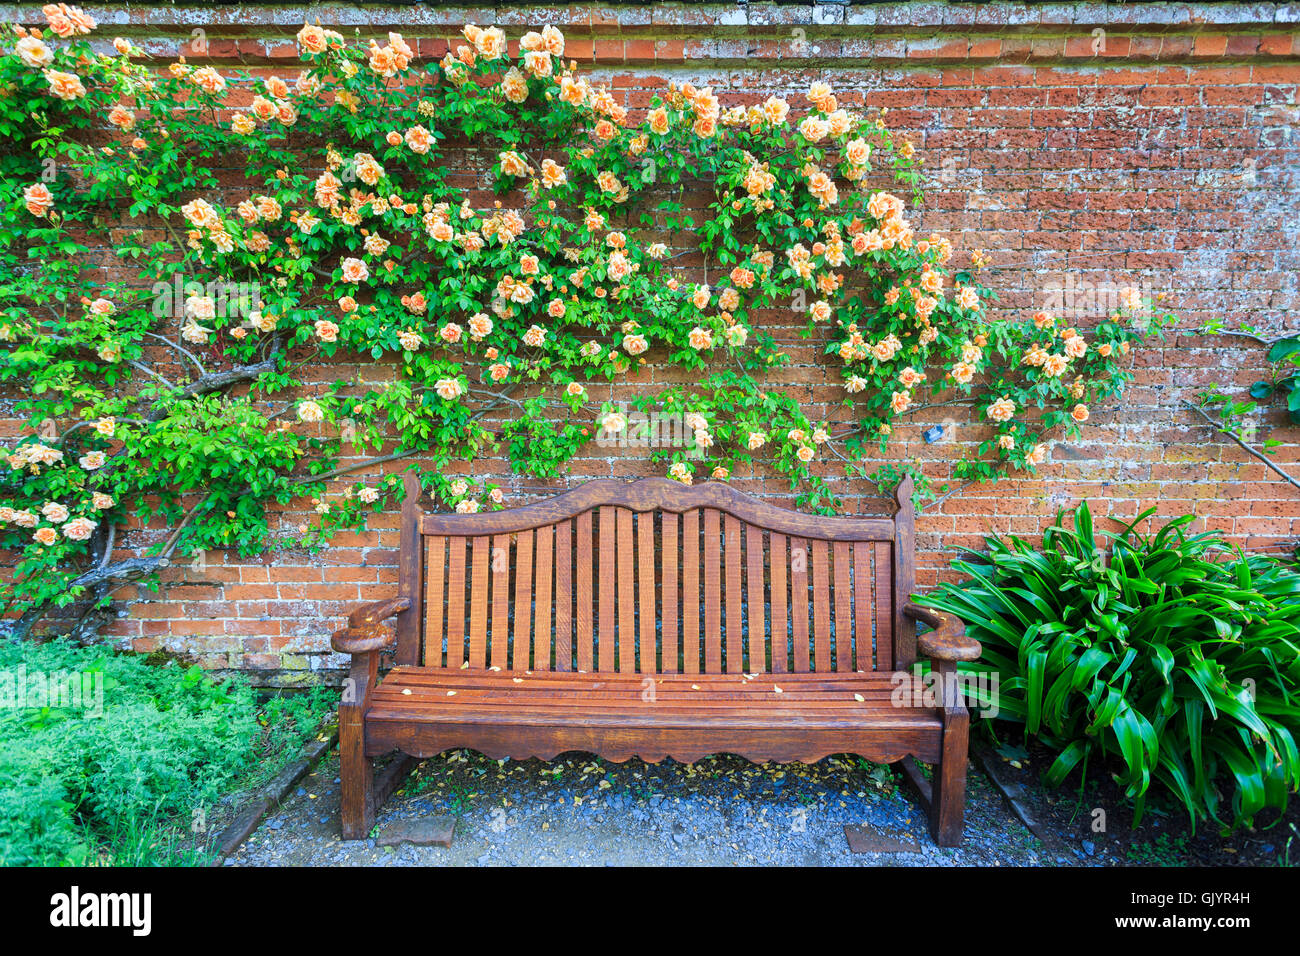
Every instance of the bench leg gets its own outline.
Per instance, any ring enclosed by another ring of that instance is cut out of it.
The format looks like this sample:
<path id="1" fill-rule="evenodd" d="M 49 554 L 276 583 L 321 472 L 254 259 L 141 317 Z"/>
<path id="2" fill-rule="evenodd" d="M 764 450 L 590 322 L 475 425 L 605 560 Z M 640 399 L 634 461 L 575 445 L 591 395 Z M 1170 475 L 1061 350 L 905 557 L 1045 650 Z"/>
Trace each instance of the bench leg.
<path id="1" fill-rule="evenodd" d="M 969 715 L 965 708 L 946 714 L 940 762 L 934 769 L 930 806 L 930 827 L 933 838 L 940 847 L 959 847 L 963 840 L 963 823 L 968 747 Z"/>
<path id="2" fill-rule="evenodd" d="M 361 709 L 357 707 L 340 707 L 339 729 L 342 837 L 346 840 L 365 839 L 374 825 L 375 794 L 373 761 L 364 754 L 364 724 Z"/>

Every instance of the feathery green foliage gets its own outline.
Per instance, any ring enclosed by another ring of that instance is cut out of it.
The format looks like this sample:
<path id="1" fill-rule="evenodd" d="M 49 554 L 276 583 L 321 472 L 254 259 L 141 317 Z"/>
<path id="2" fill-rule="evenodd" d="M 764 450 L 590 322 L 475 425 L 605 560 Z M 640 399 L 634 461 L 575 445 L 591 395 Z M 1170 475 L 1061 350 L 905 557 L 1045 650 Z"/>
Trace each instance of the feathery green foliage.
<path id="1" fill-rule="evenodd" d="M 0 643 L 0 865 L 159 865 L 201 861 L 221 799 L 258 783 L 296 755 L 322 719 L 333 693 L 323 688 L 298 698 L 275 698 L 261 705 L 247 681 L 218 682 L 197 667 L 148 666 L 142 657 L 58 641 L 45 644 Z M 86 691 L 79 697 L 49 693 L 50 687 L 69 688 L 69 677 Z"/>

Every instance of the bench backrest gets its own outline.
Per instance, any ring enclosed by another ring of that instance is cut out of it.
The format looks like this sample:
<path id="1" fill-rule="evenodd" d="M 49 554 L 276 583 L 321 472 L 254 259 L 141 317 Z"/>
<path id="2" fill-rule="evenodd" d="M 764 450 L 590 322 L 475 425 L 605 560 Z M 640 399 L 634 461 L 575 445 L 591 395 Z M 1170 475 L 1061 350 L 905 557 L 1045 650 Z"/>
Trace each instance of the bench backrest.
<path id="1" fill-rule="evenodd" d="M 413 602 L 396 620 L 398 664 L 541 671 L 718 673 L 866 671 L 907 667 L 915 658 L 915 630 L 900 613 L 914 586 L 914 519 L 911 479 L 899 486 L 895 518 L 822 517 L 781 509 L 715 481 L 689 487 L 665 478 L 592 481 L 551 499 L 512 509 L 473 515 L 424 513 L 417 479 L 408 473 L 402 519 L 399 593 Z"/>

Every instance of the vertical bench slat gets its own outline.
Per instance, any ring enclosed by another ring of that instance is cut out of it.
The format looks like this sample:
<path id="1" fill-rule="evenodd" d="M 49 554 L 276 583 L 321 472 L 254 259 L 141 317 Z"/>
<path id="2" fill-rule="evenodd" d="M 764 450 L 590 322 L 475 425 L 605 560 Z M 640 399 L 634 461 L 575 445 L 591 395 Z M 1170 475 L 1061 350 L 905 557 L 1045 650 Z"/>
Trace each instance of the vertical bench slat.
<path id="1" fill-rule="evenodd" d="M 488 601 L 489 597 L 490 561 L 491 544 L 488 535 L 471 538 L 471 591 L 469 660 L 471 668 L 486 668 Z"/>
<path id="2" fill-rule="evenodd" d="M 747 581 L 748 603 L 747 623 L 748 647 L 748 668 L 751 673 L 767 672 L 767 643 L 765 621 L 763 529 L 746 523 L 745 530 L 745 546 L 747 562 Z"/>
<path id="3" fill-rule="evenodd" d="M 446 609 L 444 572 L 446 545 L 446 539 L 441 536 L 429 536 L 425 538 L 426 560 L 425 632 L 423 658 L 426 667 L 443 667 L 443 626 Z"/>
<path id="4" fill-rule="evenodd" d="M 647 674 L 659 673 L 656 633 L 656 584 L 655 561 L 655 512 L 650 511 L 637 514 L 637 566 L 639 637 L 639 672 Z"/>
<path id="5" fill-rule="evenodd" d="M 573 666 L 572 573 L 572 552 L 571 548 L 572 522 L 564 521 L 555 526 L 555 568 L 556 586 L 555 609 L 555 647 L 556 669 L 560 671 L 569 671 Z"/>
<path id="6" fill-rule="evenodd" d="M 531 648 L 531 633 L 533 589 L 532 584 L 534 531 L 527 530 L 518 533 L 516 543 L 515 582 L 513 612 L 514 627 L 510 645 L 510 655 L 515 670 L 530 670 Z M 503 648 L 499 660 L 493 662 L 503 667 L 508 666 Z"/>
<path id="7" fill-rule="evenodd" d="M 683 587 L 682 608 L 684 673 L 698 674 L 700 670 L 699 617 L 700 610 L 699 589 L 700 548 L 699 527 L 699 515 L 697 511 L 690 511 L 683 514 L 682 548 Z"/>
<path id="8" fill-rule="evenodd" d="M 704 591 L 705 663 L 704 673 L 709 674 L 721 673 L 722 640 L 721 635 L 721 590 L 722 586 L 720 560 L 721 542 L 719 512 L 713 509 L 704 509 L 704 576 L 703 587 Z"/>
<path id="9" fill-rule="evenodd" d="M 678 626 L 679 620 L 678 591 L 678 515 L 664 511 L 662 515 L 661 547 L 662 581 L 661 585 L 662 601 L 662 659 L 661 670 L 666 673 L 678 673 Z"/>
<path id="10" fill-rule="evenodd" d="M 728 513 L 724 518 L 725 538 L 725 567 L 726 635 L 726 673 L 742 673 L 744 658 L 742 608 L 743 595 L 742 582 L 742 544 L 740 538 L 740 521 Z"/>
<path id="11" fill-rule="evenodd" d="M 875 599 L 876 621 L 875 659 L 877 670 L 892 670 L 894 666 L 892 637 L 893 627 L 892 589 L 892 547 L 890 543 L 876 543 L 875 548 Z"/>
<path id="12" fill-rule="evenodd" d="M 576 600 L 577 632 L 577 670 L 587 672 L 594 670 L 592 641 L 594 602 L 592 582 L 593 563 L 592 542 L 592 512 L 585 512 L 578 517 L 576 525 L 577 544 L 576 549 L 576 571 L 577 575 Z"/>
<path id="13" fill-rule="evenodd" d="M 599 577 L 598 586 L 599 599 L 597 632 L 595 641 L 596 669 L 602 672 L 613 672 L 615 668 L 615 611 L 616 563 L 615 559 L 616 537 L 616 517 L 614 507 L 604 506 L 599 509 L 598 546 L 599 562 L 598 573 Z"/>
<path id="14" fill-rule="evenodd" d="M 460 668 L 466 661 L 465 637 L 466 633 L 465 599 L 466 595 L 466 559 L 467 539 L 463 537 L 449 537 L 449 558 L 447 610 L 448 654 L 447 667 Z"/>
<path id="15" fill-rule="evenodd" d="M 854 566 L 854 595 L 855 633 L 854 638 L 855 670 L 869 672 L 875 668 L 872 651 L 872 589 L 871 564 L 872 544 L 864 542 L 855 542 L 853 546 Z"/>
<path id="16" fill-rule="evenodd" d="M 806 540 L 799 538 L 791 538 L 790 543 L 791 588 L 790 611 L 792 619 L 794 673 L 807 673 L 811 671 L 809 636 L 809 625 L 808 552 Z"/>
<path id="17" fill-rule="evenodd" d="M 812 558 L 813 610 L 815 668 L 817 672 L 831 671 L 828 546 L 824 540 L 814 540 L 811 547 Z"/>
<path id="18" fill-rule="evenodd" d="M 833 568 L 835 619 L 835 650 L 834 655 L 836 671 L 850 671 L 852 667 L 852 635 L 850 589 L 850 543 L 845 541 L 836 541 L 833 545 Z"/>
<path id="19" fill-rule="evenodd" d="M 535 553 L 536 559 L 534 649 L 534 670 L 551 671 L 551 616 L 553 545 L 553 526 L 546 525 L 536 529 Z M 526 660 L 521 663 L 517 655 L 514 666 L 518 670 L 529 670 Z"/>
<path id="20" fill-rule="evenodd" d="M 775 674 L 787 672 L 789 657 L 787 606 L 787 541 L 785 535 L 772 533 L 769 539 L 769 562 L 771 578 L 771 603 L 772 607 L 771 642 L 772 669 Z"/>
<path id="21" fill-rule="evenodd" d="M 509 642 L 509 590 L 511 561 L 511 539 L 509 535 L 496 535 L 488 541 L 490 548 L 487 558 L 491 588 L 485 659 L 484 666 L 505 667 Z"/>
<path id="22" fill-rule="evenodd" d="M 511 539 L 509 535 L 498 535 L 491 538 L 489 558 L 491 589 L 490 622 L 488 632 L 489 639 L 485 666 L 494 666 L 504 669 L 507 665 L 509 642 L 508 632 L 510 615 L 509 594 L 511 559 Z"/>
<path id="23" fill-rule="evenodd" d="M 631 673 L 635 671 L 636 628 L 635 557 L 634 523 L 632 510 L 619 507 L 616 511 L 617 586 L 617 636 L 617 670 L 621 673 Z"/>

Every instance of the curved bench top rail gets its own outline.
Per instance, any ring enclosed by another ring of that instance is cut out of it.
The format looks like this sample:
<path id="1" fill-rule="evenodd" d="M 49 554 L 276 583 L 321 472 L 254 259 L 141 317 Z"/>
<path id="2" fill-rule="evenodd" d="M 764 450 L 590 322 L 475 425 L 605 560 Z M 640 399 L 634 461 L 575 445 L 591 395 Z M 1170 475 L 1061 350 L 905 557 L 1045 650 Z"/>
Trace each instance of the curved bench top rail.
<path id="1" fill-rule="evenodd" d="M 698 508 L 716 509 L 752 525 L 780 533 L 813 539 L 837 541 L 892 541 L 896 534 L 894 518 L 867 518 L 811 515 L 784 509 L 737 490 L 722 482 L 707 482 L 689 487 L 668 478 L 654 477 L 630 481 L 611 479 L 593 480 L 550 499 L 502 511 L 474 514 L 424 514 L 419 524 L 422 534 L 471 537 L 524 531 L 563 521 L 601 506 L 625 507 L 639 513 L 657 510 L 679 513 Z"/>

